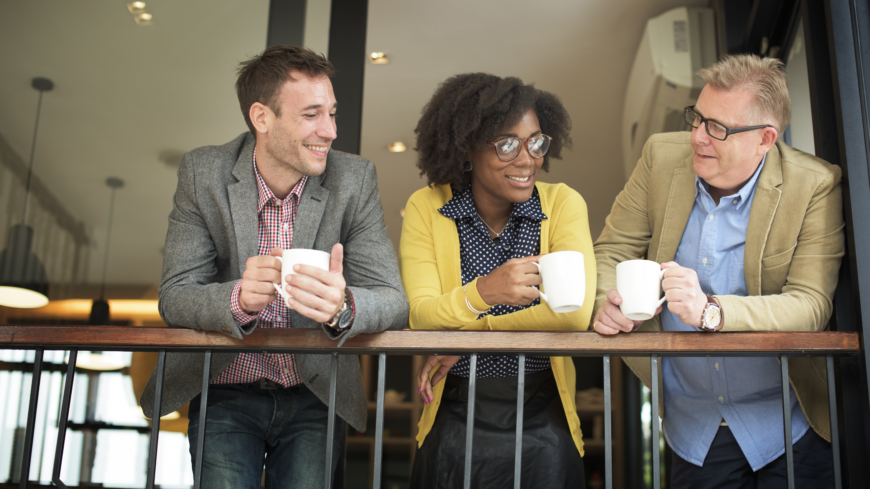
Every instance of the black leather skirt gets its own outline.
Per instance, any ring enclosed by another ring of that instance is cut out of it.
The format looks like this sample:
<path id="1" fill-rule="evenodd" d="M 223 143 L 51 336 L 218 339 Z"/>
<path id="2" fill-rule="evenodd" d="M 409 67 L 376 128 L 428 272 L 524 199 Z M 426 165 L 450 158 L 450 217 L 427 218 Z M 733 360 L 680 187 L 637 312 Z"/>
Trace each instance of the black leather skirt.
<path id="1" fill-rule="evenodd" d="M 583 462 L 573 441 L 552 370 L 547 370 L 525 376 L 521 485 L 524 488 L 585 488 Z M 512 488 L 514 481 L 517 403 L 517 377 L 512 377 L 478 379 L 476 389 L 471 488 Z M 417 449 L 412 471 L 410 487 L 417 489 L 451 489 L 463 487 L 467 411 L 468 379 L 448 374 L 440 405 L 432 428 L 421 447 Z"/>

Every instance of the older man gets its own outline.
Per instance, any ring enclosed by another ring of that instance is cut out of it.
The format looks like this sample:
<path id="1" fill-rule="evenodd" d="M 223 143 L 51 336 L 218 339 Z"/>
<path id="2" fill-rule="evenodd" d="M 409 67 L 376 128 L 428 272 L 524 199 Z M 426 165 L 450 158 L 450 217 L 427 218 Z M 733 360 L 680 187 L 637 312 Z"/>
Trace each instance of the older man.
<path id="1" fill-rule="evenodd" d="M 291 46 L 274 46 L 240 65 L 236 87 L 242 112 L 250 131 L 223 145 L 200 148 L 185 155 L 178 172 L 178 185 L 169 219 L 162 279 L 159 290 L 159 310 L 166 324 L 222 332 L 240 340 L 256 328 L 320 328 L 339 343 L 356 334 L 404 327 L 409 311 L 395 255 L 385 227 L 374 165 L 361 157 L 332 150 L 337 105 L 329 77 L 335 72 L 330 62 L 310 50 Z M 336 411 L 339 416 L 333 454 L 326 456 L 330 356 L 260 352 L 215 354 L 212 358 L 207 420 L 198 419 L 203 354 L 167 354 L 163 414 L 191 400 L 189 432 L 193 457 L 200 423 L 206 423 L 201 488 L 258 489 L 265 465 L 266 487 L 323 488 L 326 463 L 336 467 L 346 420 L 357 430 L 365 431 L 367 406 L 356 356 L 339 356 Z M 307 265 L 294 265 L 295 274 L 286 276 L 290 310 L 276 294 L 275 286 L 281 283 L 281 249 L 304 248 L 331 252 L 329 271 Z M 153 415 L 154 376 L 141 399 L 147 415 Z"/>
<path id="2" fill-rule="evenodd" d="M 662 134 L 651 137 L 632 176 L 616 200 L 595 248 L 599 282 L 593 328 L 601 334 L 626 334 L 636 329 L 678 331 L 713 334 L 718 331 L 815 331 L 827 328 L 844 242 L 840 169 L 812 156 L 793 149 L 777 139 L 789 123 L 791 105 L 781 61 L 744 54 L 729 57 L 698 73 L 706 83 L 695 106 L 685 108 L 686 122 L 693 127 L 691 133 Z M 673 488 L 784 487 L 786 475 L 779 366 L 776 358 L 707 357 L 662 359 L 664 435 L 673 451 Z M 832 473 L 824 359 L 795 358 L 790 364 L 794 466 L 798 487 L 828 487 Z M 659 262 L 666 271 L 663 286 L 667 302 L 661 314 L 644 323 L 628 320 L 619 309 L 622 299 L 616 290 L 615 266 L 622 261 L 643 258 Z M 628 364 L 649 386 L 650 372 L 648 359 L 637 359 Z"/>

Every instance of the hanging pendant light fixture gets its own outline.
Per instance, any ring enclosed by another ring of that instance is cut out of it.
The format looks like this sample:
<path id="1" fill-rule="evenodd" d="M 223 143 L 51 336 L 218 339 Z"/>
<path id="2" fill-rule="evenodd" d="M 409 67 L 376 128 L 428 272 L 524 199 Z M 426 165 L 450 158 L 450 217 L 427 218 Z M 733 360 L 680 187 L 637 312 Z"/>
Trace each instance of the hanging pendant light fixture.
<path id="1" fill-rule="evenodd" d="M 111 193 L 106 238 L 102 279 L 100 293 L 100 298 L 93 301 L 88 323 L 90 325 L 108 325 L 110 318 L 110 311 L 109 304 L 105 299 L 105 290 L 111 231 L 116 190 L 124 186 L 124 182 L 120 178 L 114 177 L 108 177 L 105 184 L 112 189 Z"/>
<path id="2" fill-rule="evenodd" d="M 32 176 L 35 148 L 43 93 L 54 88 L 53 82 L 46 78 L 32 78 L 31 85 L 39 94 L 35 126 L 33 136 L 21 223 L 10 227 L 7 248 L 0 252 L 0 305 L 8 307 L 23 308 L 38 308 L 48 304 L 48 279 L 44 266 L 31 250 L 33 239 L 33 229 L 25 224 L 29 193 Z"/>

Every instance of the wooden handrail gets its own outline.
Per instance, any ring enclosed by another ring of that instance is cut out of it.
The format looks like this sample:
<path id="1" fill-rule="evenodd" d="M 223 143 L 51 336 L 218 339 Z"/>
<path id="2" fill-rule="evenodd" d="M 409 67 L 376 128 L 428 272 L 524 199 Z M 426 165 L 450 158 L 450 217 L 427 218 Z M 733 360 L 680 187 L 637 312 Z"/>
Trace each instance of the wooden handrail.
<path id="1" fill-rule="evenodd" d="M 407 330 L 358 335 L 350 339 L 340 348 L 320 330 L 281 329 L 259 329 L 239 340 L 221 333 L 181 328 L 98 326 L 52 326 L 0 326 L 0 349 L 30 349 L 34 348 L 63 349 L 74 348 L 100 350 L 148 350 L 191 351 L 207 349 L 228 351 L 313 352 L 329 350 L 351 353 L 386 352 L 396 354 L 493 352 L 559 355 L 600 355 L 639 356 L 654 353 L 671 356 L 695 356 L 710 352 L 751 356 L 782 354 L 797 356 L 837 354 L 854 355 L 862 350 L 857 332 L 754 332 L 726 333 L 638 332 L 607 337 L 593 332 L 415 331 Z"/>

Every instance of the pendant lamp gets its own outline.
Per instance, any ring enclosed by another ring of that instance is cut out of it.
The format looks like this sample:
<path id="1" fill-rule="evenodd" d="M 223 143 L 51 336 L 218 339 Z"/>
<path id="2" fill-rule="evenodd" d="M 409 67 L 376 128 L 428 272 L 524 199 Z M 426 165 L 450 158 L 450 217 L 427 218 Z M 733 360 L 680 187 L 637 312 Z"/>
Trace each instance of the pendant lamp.
<path id="1" fill-rule="evenodd" d="M 10 227 L 8 245 L 0 254 L 0 305 L 8 307 L 23 308 L 38 308 L 48 304 L 48 279 L 44 266 L 31 250 L 33 239 L 33 229 L 25 224 L 30 185 L 32 176 L 35 148 L 43 93 L 54 88 L 53 82 L 46 78 L 37 77 L 32 79 L 31 86 L 39 92 L 36 120 L 33 136 L 21 223 Z"/>
<path id="2" fill-rule="evenodd" d="M 88 323 L 90 325 L 108 325 L 110 318 L 110 311 L 109 304 L 104 298 L 105 290 L 110 239 L 116 190 L 123 187 L 124 183 L 120 178 L 114 177 L 108 177 L 105 183 L 111 190 L 110 204 L 105 247 L 102 280 L 99 299 L 93 301 Z"/>

